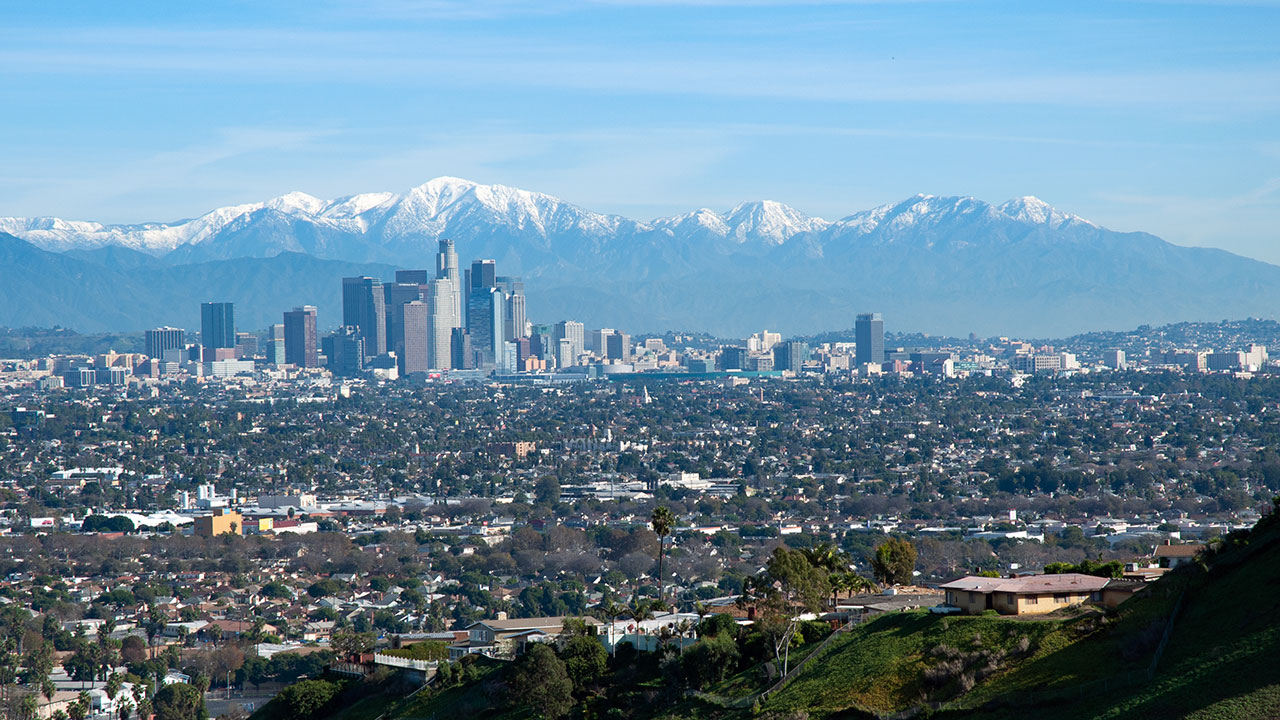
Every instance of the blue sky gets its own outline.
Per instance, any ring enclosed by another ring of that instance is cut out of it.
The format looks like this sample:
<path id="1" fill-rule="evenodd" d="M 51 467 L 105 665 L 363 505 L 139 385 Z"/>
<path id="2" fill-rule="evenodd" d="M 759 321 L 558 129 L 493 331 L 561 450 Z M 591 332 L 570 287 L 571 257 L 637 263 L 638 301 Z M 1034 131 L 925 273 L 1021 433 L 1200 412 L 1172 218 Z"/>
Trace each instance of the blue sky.
<path id="1" fill-rule="evenodd" d="M 0 215 L 46 215 L 111 222 L 165 221 L 300 190 L 325 198 L 377 190 L 401 191 L 442 174 L 547 192 L 592 209 L 646 219 L 706 206 L 723 212 L 742 200 L 774 199 L 830 220 L 919 192 L 977 197 L 996 202 L 1027 193 L 1117 230 L 1148 230 L 1179 244 L 1215 246 L 1280 264 L 1280 2 L 796 2 L 693 0 L 470 2 L 403 0 L 191 3 L 107 2 L 11 3 L 0 30 Z"/>

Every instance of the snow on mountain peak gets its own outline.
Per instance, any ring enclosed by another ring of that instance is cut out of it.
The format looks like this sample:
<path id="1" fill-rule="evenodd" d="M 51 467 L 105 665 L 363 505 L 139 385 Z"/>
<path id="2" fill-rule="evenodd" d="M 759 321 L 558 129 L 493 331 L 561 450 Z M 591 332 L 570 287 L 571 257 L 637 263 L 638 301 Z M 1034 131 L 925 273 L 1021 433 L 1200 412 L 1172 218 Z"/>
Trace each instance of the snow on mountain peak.
<path id="1" fill-rule="evenodd" d="M 321 212 L 327 204 L 325 201 L 300 191 L 294 191 L 268 201 L 264 206 L 283 212 L 293 214 L 315 215 Z"/>
<path id="2" fill-rule="evenodd" d="M 596 213 L 548 195 L 501 185 L 487 185 L 443 175 L 400 194 L 381 192 L 359 194 L 328 201 L 297 191 L 263 202 L 217 208 L 196 218 L 170 223 L 111 225 L 50 218 L 0 218 L 0 231 L 9 232 L 43 248 L 56 251 L 118 245 L 161 255 L 180 247 L 218 240 L 226 228 L 255 222 L 255 214 L 264 208 L 342 235 L 376 233 L 388 244 L 438 237 L 489 237 L 506 230 L 533 239 L 546 251 L 561 238 L 587 239 L 596 248 L 622 233 L 655 230 L 688 239 L 716 237 L 741 245 L 779 246 L 798 236 L 876 235 L 882 243 L 923 231 L 941 243 L 967 232 L 964 226 L 995 222 L 1049 227 L 1091 223 L 1060 211 L 1029 195 L 995 206 L 971 197 L 919 195 L 851 215 L 835 223 L 808 215 L 777 201 L 745 202 L 722 214 L 705 209 L 641 224 L 620 216 Z"/>
<path id="3" fill-rule="evenodd" d="M 819 218 L 814 218 L 779 202 L 766 200 L 739 204 L 725 216 L 725 222 L 730 227 L 736 240 L 740 243 L 752 238 L 761 239 L 771 244 L 780 244 L 801 232 L 816 232 L 826 229 L 831 223 Z"/>
<path id="4" fill-rule="evenodd" d="M 1032 224 L 1044 224 L 1056 228 L 1071 221 L 1093 225 L 1077 216 L 1061 212 L 1035 196 L 1024 196 L 1007 201 L 999 206 L 997 210 L 1009 217 L 1016 220 Z"/>

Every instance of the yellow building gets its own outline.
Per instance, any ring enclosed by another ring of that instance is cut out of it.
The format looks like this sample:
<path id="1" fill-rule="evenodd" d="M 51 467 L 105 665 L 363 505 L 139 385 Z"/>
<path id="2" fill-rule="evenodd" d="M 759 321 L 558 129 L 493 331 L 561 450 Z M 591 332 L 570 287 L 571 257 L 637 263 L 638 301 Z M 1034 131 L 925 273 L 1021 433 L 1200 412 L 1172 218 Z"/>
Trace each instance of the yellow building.
<path id="1" fill-rule="evenodd" d="M 243 534 L 243 518 L 240 513 L 220 508 L 215 510 L 212 515 L 196 517 L 194 521 L 194 534 L 204 537 L 212 537 L 223 534 L 234 534 L 239 535 Z"/>
<path id="2" fill-rule="evenodd" d="M 1073 605 L 1103 602 L 1102 591 L 1109 584 L 1110 579 L 1076 573 L 1064 573 L 1005 578 L 994 578 L 969 576 L 939 586 L 946 594 L 946 602 L 970 614 L 976 614 L 992 609 L 1002 614 L 1018 615 L 1047 613 Z"/>

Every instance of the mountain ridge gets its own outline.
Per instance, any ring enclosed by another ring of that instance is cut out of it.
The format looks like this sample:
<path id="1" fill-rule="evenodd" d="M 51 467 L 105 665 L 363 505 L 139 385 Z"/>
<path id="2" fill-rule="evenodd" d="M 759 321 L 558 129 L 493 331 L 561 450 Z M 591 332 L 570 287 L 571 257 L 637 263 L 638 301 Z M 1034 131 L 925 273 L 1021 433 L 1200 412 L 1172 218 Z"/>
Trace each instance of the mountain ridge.
<path id="1" fill-rule="evenodd" d="M 249 218 L 271 211 L 325 226 L 336 232 L 367 233 L 377 227 L 394 238 L 417 233 L 443 231 L 456 216 L 507 223 L 521 230 L 531 227 L 544 236 L 576 227 L 585 231 L 617 233 L 624 228 L 639 232 L 660 231 L 675 235 L 692 223 L 705 231 L 740 244 L 753 241 L 776 247 L 802 235 L 836 230 L 871 231 L 891 212 L 895 222 L 910 224 L 918 215 L 932 215 L 949 205 L 1000 213 L 1019 222 L 1057 226 L 1071 222 L 1094 224 L 1056 209 L 1031 195 L 994 205 L 969 196 L 919 195 L 852 214 L 835 221 L 810 215 L 776 200 L 745 201 L 722 213 L 704 207 L 687 213 L 641 221 L 614 214 L 597 213 L 554 196 L 498 184 L 487 185 L 443 175 L 401 193 L 378 192 L 347 195 L 328 201 L 297 190 L 265 201 L 218 207 L 197 217 L 164 223 L 111 224 L 54 217 L 0 217 L 0 229 L 54 252 L 117 245 L 161 256 L 185 246 L 204 244 Z"/>
<path id="2" fill-rule="evenodd" d="M 1148 233 L 1112 231 L 1027 195 L 997 205 L 973 198 L 921 194 L 830 221 L 772 201 L 741 203 L 723 213 L 705 209 L 646 222 L 591 211 L 542 193 L 442 177 L 400 194 L 368 193 L 325 200 L 301 193 L 216 210 L 176 225 L 107 226 L 57 219 L 0 219 L 0 232 L 13 232 L 33 248 L 116 272 L 118 287 L 163 271 L 207 262 L 211 271 L 235 266 L 269 284 L 268 266 L 283 277 L 313 260 L 356 266 L 433 268 L 437 239 L 452 238 L 464 263 L 476 258 L 494 258 L 501 273 L 525 277 L 528 316 L 539 323 L 575 318 L 596 327 L 623 327 L 637 333 L 682 329 L 740 338 L 764 326 L 799 335 L 850 327 L 854 313 L 879 309 L 894 327 L 933 333 L 1048 337 L 1179 321 L 1272 316 L 1280 303 L 1280 267 L 1213 249 L 1176 246 Z M 47 277 L 25 296 L 0 286 L 0 300 L 18 304 L 11 321 L 33 323 L 58 310 L 96 322 L 103 316 L 126 322 L 120 313 L 90 315 L 67 305 L 60 287 L 91 282 L 90 275 L 42 259 Z M 306 280 L 296 288 L 272 288 L 272 302 L 325 304 L 334 291 Z M 140 314 L 131 325 L 82 329 L 137 330 L 155 314 Z M 28 287 L 29 274 L 11 267 L 17 285 Z"/>

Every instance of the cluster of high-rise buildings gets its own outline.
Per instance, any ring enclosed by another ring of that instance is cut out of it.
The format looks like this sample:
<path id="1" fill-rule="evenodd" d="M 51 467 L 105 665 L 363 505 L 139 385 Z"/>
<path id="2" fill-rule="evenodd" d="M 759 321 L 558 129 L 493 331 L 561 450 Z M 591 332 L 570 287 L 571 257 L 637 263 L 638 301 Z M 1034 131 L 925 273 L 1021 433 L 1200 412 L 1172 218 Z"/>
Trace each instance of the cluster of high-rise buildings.
<path id="1" fill-rule="evenodd" d="M 632 356 L 630 335 L 609 329 L 595 330 L 588 336 L 582 323 L 568 320 L 548 325 L 532 325 L 527 318 L 523 279 L 499 274 L 495 260 L 480 259 L 461 269 L 453 240 L 440 240 L 434 270 L 398 270 L 392 282 L 368 276 L 342 278 L 342 324 L 334 331 L 321 336 L 316 306 L 301 306 L 284 313 L 282 323 L 271 326 L 260 346 L 258 336 L 236 331 L 234 304 L 227 302 L 202 303 L 200 343 L 187 346 L 183 329 L 167 327 L 146 332 L 146 353 L 156 364 L 152 374 L 163 374 L 172 369 L 166 363 L 203 363 L 206 374 L 223 375 L 252 368 L 250 357 L 264 357 L 268 363 L 306 368 L 324 367 L 339 375 L 354 375 L 371 370 L 393 371 L 399 376 L 455 370 L 535 371 L 578 366 L 589 353 L 626 363 Z"/>
<path id="2" fill-rule="evenodd" d="M 372 276 L 343 278 L 343 321 L 341 329 L 325 337 L 322 348 L 331 370 L 350 375 L 371 367 L 395 367 L 401 375 L 463 369 L 490 368 L 511 371 L 527 368 L 528 351 L 521 352 L 521 341 L 530 338 L 523 283 L 520 277 L 498 275 L 494 259 L 475 260 L 469 269 L 461 270 L 453 240 L 440 240 L 435 270 L 399 270 L 390 284 Z"/>

